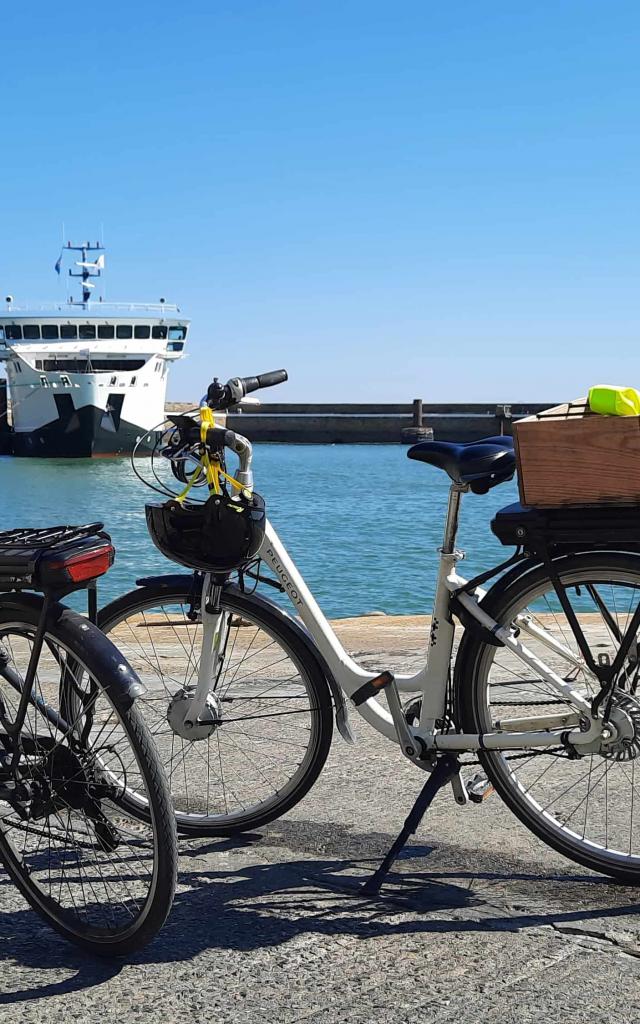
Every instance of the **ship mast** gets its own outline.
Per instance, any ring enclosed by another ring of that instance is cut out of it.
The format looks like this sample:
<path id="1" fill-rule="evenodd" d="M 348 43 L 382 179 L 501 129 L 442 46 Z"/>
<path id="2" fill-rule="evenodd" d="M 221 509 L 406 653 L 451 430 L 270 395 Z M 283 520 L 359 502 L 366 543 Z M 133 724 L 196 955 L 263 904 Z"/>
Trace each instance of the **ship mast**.
<path id="1" fill-rule="evenodd" d="M 81 253 L 81 258 L 75 261 L 75 266 L 79 267 L 80 271 L 75 271 L 69 268 L 68 273 L 70 277 L 81 279 L 82 297 L 80 301 L 70 299 L 70 304 L 81 304 L 85 306 L 90 302 L 92 289 L 96 288 L 91 279 L 101 277 L 105 262 L 104 253 L 104 246 L 98 242 L 94 244 L 87 242 L 80 245 L 73 245 L 69 242 L 64 247 L 64 251 L 73 251 Z M 95 259 L 90 259 L 94 252 L 98 254 Z"/>

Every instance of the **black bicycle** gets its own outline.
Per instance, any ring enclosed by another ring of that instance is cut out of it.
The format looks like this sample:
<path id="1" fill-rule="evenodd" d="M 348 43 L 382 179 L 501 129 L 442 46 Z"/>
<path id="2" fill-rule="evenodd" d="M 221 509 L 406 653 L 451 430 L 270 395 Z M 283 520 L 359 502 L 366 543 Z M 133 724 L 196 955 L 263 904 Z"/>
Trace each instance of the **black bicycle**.
<path id="1" fill-rule="evenodd" d="M 143 686 L 120 652 L 90 621 L 59 602 L 74 590 L 89 587 L 90 604 L 95 604 L 92 582 L 110 568 L 115 552 L 100 522 L 86 526 L 17 530 L 0 534 L 0 857 L 13 881 L 33 908 L 62 936 L 101 955 L 123 955 L 145 946 L 163 924 L 171 907 L 175 888 L 177 851 L 174 816 L 167 781 L 150 734 L 134 702 Z M 144 823 L 129 814 L 127 792 L 143 793 L 148 813 Z"/>

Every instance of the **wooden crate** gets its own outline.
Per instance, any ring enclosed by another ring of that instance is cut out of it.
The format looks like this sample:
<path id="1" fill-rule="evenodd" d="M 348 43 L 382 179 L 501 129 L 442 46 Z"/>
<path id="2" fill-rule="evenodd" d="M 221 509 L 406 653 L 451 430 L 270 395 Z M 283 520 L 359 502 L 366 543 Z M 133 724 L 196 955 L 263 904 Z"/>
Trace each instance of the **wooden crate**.
<path id="1" fill-rule="evenodd" d="M 601 416 L 590 412 L 586 399 L 579 399 L 513 423 L 518 470 L 518 480 L 521 503 L 534 507 L 556 507 L 570 505 L 618 504 L 640 504 L 640 417 Z"/>

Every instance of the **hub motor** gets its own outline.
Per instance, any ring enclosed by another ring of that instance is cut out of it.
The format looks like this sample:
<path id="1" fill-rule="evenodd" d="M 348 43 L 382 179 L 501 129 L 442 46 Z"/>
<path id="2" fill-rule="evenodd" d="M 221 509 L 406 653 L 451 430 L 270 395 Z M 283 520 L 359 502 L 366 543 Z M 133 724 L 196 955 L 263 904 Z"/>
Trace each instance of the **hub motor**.
<path id="1" fill-rule="evenodd" d="M 181 689 L 175 695 L 170 702 L 167 712 L 167 721 L 175 734 L 185 739 L 193 741 L 206 739 L 211 736 L 222 722 L 222 709 L 220 700 L 215 694 L 210 692 L 207 696 L 205 704 L 196 723 L 192 725 L 185 722 L 189 709 L 194 697 L 194 690 Z"/>

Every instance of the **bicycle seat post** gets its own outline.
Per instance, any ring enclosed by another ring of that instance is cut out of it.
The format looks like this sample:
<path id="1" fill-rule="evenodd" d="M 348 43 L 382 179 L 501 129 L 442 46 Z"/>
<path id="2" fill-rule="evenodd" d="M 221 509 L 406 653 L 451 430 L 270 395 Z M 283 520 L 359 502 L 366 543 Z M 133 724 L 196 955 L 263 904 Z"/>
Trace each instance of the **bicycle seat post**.
<path id="1" fill-rule="evenodd" d="M 458 528 L 459 514 L 461 495 L 469 490 L 469 486 L 465 484 L 452 483 L 449 492 L 448 504 L 442 548 L 441 550 L 443 554 L 452 554 L 455 549 L 455 542 Z"/>

